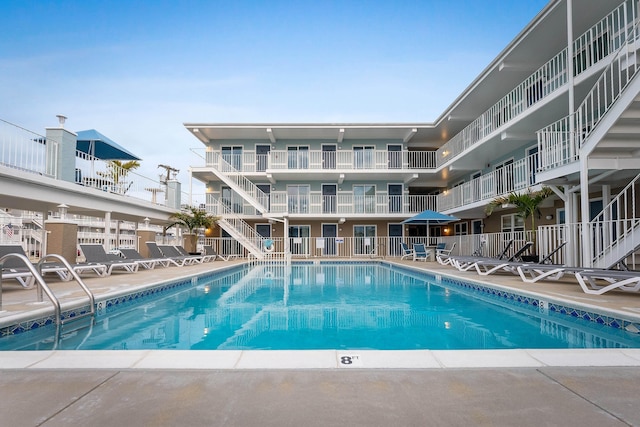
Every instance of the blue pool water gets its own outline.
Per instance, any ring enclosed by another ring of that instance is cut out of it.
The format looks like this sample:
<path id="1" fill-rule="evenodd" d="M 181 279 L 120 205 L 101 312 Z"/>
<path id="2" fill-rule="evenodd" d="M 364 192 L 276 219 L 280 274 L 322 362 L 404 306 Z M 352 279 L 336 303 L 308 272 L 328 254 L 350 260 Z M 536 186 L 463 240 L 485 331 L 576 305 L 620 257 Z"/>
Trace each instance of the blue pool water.
<path id="1" fill-rule="evenodd" d="M 531 305 L 472 289 L 456 282 L 381 263 L 359 264 L 294 264 L 290 266 L 270 266 L 242 267 L 194 281 L 193 286 L 185 286 L 174 292 L 108 308 L 90 327 L 64 329 L 58 338 L 54 338 L 55 327 L 50 326 L 0 339 L 0 350 L 91 349 L 353 349 L 478 349 L 640 347 L 640 335 Z"/>

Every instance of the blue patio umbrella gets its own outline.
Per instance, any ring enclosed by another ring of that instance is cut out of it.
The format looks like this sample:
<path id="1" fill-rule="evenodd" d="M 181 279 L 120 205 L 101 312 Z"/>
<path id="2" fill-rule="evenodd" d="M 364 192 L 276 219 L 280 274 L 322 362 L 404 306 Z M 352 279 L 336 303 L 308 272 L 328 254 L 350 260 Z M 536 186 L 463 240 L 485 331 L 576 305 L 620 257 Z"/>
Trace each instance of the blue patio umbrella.
<path id="1" fill-rule="evenodd" d="M 77 132 L 77 150 L 88 154 L 102 160 L 141 160 L 139 158 L 112 140 L 94 129 Z"/>
<path id="2" fill-rule="evenodd" d="M 404 224 L 423 224 L 427 225 L 427 242 L 429 238 L 429 224 L 444 224 L 459 220 L 458 218 L 431 210 L 426 210 L 412 217 L 401 222 Z"/>

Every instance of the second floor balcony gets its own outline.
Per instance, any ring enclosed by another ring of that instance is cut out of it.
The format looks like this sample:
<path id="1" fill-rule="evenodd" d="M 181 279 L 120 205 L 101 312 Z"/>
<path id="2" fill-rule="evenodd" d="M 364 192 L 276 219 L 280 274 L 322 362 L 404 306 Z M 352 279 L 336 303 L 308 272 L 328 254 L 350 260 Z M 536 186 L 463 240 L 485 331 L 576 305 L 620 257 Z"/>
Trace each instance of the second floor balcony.
<path id="1" fill-rule="evenodd" d="M 386 171 L 403 171 L 432 170 L 436 167 L 435 151 L 379 150 L 372 147 L 356 147 L 350 150 L 329 151 L 323 150 L 311 150 L 306 147 L 295 147 L 295 149 L 281 150 L 273 150 L 263 153 L 259 153 L 254 150 L 238 150 L 232 153 L 226 153 L 222 151 L 207 151 L 206 156 L 206 165 L 223 170 L 229 169 L 228 164 L 237 171 L 245 174 L 283 172 L 290 171 L 294 172 L 302 170 L 310 172 L 316 171 L 320 172 L 333 171 L 349 172 Z"/>
<path id="2" fill-rule="evenodd" d="M 274 214 L 281 214 L 286 213 L 293 216 L 325 216 L 329 215 L 344 216 L 376 215 L 403 218 L 414 215 L 427 209 L 436 210 L 436 195 L 390 195 L 384 191 L 373 194 L 359 194 L 349 191 L 341 191 L 334 195 L 323 195 L 319 192 L 297 192 L 297 194 L 289 194 L 285 191 L 277 191 L 269 194 L 269 213 Z M 209 210 L 216 215 L 221 215 L 225 212 L 230 211 L 238 215 L 249 216 L 259 215 L 255 208 L 239 197 L 214 199 L 212 194 L 211 200 L 216 202 L 207 204 Z"/>

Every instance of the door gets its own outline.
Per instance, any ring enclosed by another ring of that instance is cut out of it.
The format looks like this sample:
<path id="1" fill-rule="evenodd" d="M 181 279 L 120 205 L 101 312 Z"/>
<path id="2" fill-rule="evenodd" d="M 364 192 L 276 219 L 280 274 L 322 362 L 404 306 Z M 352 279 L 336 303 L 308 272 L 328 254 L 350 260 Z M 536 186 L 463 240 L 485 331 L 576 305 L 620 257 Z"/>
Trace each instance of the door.
<path id="1" fill-rule="evenodd" d="M 230 164 L 235 170 L 241 171 L 242 165 L 242 152 L 243 146 L 224 146 L 220 148 L 223 160 Z"/>
<path id="2" fill-rule="evenodd" d="M 323 213 L 336 213 L 337 189 L 337 184 L 322 184 L 322 209 Z"/>
<path id="3" fill-rule="evenodd" d="M 271 147 L 270 145 L 256 145 L 256 171 L 261 172 L 266 171 L 268 164 L 269 155 Z"/>
<path id="4" fill-rule="evenodd" d="M 376 247 L 376 225 L 355 225 L 353 229 L 354 231 L 354 255 L 367 255 L 372 254 Z"/>
<path id="5" fill-rule="evenodd" d="M 306 225 L 295 225 L 289 227 L 288 236 L 290 239 L 290 248 L 292 255 L 299 255 L 303 256 L 308 257 L 310 253 L 309 249 L 310 231 L 310 226 Z"/>
<path id="6" fill-rule="evenodd" d="M 336 169 L 336 145 L 330 144 L 332 145 L 328 145 L 322 144 L 322 169 Z"/>
<path id="7" fill-rule="evenodd" d="M 497 191 L 496 195 L 500 195 L 509 192 L 513 190 L 513 158 L 501 164 L 496 166 L 495 170 L 496 178 L 496 187 Z"/>
<path id="8" fill-rule="evenodd" d="M 389 256 L 401 256 L 402 254 L 401 246 L 403 235 L 403 224 L 388 224 L 388 245 L 387 252 Z"/>
<path id="9" fill-rule="evenodd" d="M 322 224 L 322 235 L 324 242 L 323 255 L 327 256 L 330 255 L 336 255 L 336 246 L 337 228 L 337 224 Z"/>
<path id="10" fill-rule="evenodd" d="M 402 168 L 402 145 L 397 145 L 388 145 L 387 149 L 388 153 L 388 169 L 398 169 Z"/>
<path id="11" fill-rule="evenodd" d="M 401 184 L 388 184 L 389 213 L 402 213 L 402 207 L 403 185 Z"/>
<path id="12" fill-rule="evenodd" d="M 536 146 L 527 150 L 528 165 L 529 179 L 529 185 L 534 185 L 536 182 L 536 174 L 538 167 L 538 158 L 537 154 L 538 152 L 538 147 Z"/>
<path id="13" fill-rule="evenodd" d="M 264 196 L 264 200 L 259 200 L 260 203 L 268 209 L 266 210 L 270 210 L 270 195 L 271 185 L 269 184 L 256 184 L 257 188 L 263 192 Z"/>

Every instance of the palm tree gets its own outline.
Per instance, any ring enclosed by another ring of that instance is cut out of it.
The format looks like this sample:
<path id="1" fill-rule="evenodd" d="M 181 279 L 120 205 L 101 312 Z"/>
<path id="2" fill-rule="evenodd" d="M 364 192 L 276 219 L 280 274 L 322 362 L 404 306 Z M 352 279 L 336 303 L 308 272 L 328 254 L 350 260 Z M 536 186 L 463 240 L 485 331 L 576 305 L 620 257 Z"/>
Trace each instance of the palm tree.
<path id="1" fill-rule="evenodd" d="M 214 227 L 219 218 L 207 213 L 205 210 L 194 207 L 189 207 L 187 211 L 176 212 L 169 217 L 173 222 L 164 227 L 164 231 L 176 225 L 180 225 L 187 229 L 188 234 L 192 235 L 185 241 L 185 249 L 190 252 L 196 252 L 197 240 L 197 236 L 194 232 L 198 229 L 209 229 Z"/>
<path id="2" fill-rule="evenodd" d="M 107 162 L 107 171 L 103 172 L 97 172 L 98 175 L 106 178 L 110 180 L 114 188 L 119 188 L 120 184 L 122 183 L 129 172 L 140 167 L 140 162 L 136 160 L 126 161 L 128 162 L 123 162 L 119 160 L 112 160 Z M 122 189 L 121 193 L 125 193 L 129 188 L 127 187 L 126 189 Z M 129 187 L 132 186 L 130 182 Z"/>
<path id="3" fill-rule="evenodd" d="M 486 206 L 485 211 L 488 216 L 492 214 L 495 209 L 500 206 L 509 205 L 514 206 L 517 211 L 517 215 L 523 219 L 526 223 L 527 218 L 531 218 L 531 230 L 533 233 L 534 254 L 535 253 L 536 227 L 535 222 L 536 218 L 539 214 L 539 209 L 542 202 L 554 193 L 549 187 L 544 187 L 539 190 L 534 192 L 530 188 L 525 192 L 520 193 L 512 192 L 506 195 L 495 198 Z"/>
<path id="4" fill-rule="evenodd" d="M 218 217 L 208 214 L 205 210 L 193 207 L 189 207 L 187 212 L 183 211 L 174 213 L 169 218 L 175 221 L 164 228 L 170 228 L 176 225 L 183 225 L 188 231 L 188 233 L 192 233 L 197 229 L 203 228 L 205 229 L 213 227 L 218 219 Z"/>

